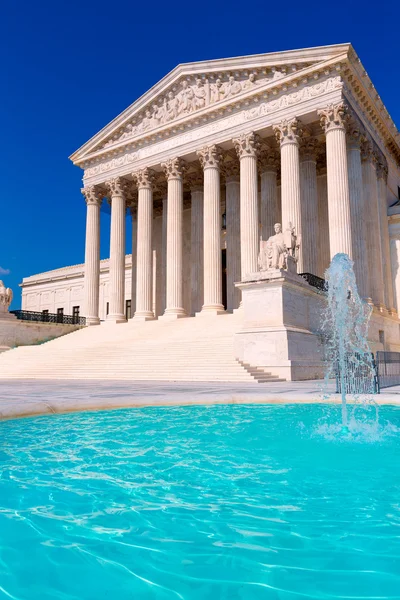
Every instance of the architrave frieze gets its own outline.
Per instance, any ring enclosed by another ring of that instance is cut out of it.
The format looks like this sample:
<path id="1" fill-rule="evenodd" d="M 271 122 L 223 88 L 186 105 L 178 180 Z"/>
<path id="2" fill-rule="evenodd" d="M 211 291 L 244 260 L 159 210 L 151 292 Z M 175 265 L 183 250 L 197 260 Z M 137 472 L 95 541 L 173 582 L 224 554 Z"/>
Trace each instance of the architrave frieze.
<path id="1" fill-rule="evenodd" d="M 291 91 L 285 89 L 268 99 L 262 99 L 254 98 L 245 109 L 241 108 L 226 115 L 222 115 L 214 121 L 194 128 L 172 138 L 160 140 L 134 150 L 126 149 L 124 154 L 111 158 L 99 158 L 95 161 L 91 161 L 85 169 L 84 182 L 85 186 L 104 181 L 105 177 L 127 174 L 134 169 L 157 166 L 172 154 L 183 156 L 194 152 L 207 143 L 219 144 L 230 140 L 245 130 L 261 130 L 270 127 L 282 118 L 298 117 L 304 114 L 315 112 L 320 107 L 330 102 L 339 102 L 342 98 L 342 89 L 343 85 L 340 75 L 336 74 L 317 81 L 305 82 L 298 88 Z"/>

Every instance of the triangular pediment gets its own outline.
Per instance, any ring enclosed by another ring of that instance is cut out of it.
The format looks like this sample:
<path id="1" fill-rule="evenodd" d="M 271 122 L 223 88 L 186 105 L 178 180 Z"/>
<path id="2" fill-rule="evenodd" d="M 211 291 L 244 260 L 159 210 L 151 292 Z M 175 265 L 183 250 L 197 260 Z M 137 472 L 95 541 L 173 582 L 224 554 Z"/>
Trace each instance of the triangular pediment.
<path id="1" fill-rule="evenodd" d="M 179 129 L 181 123 L 187 122 L 188 118 L 199 119 L 206 113 L 230 103 L 234 104 L 239 101 L 266 88 L 285 84 L 285 81 L 305 75 L 322 66 L 331 64 L 347 55 L 351 47 L 348 43 L 339 45 L 305 49 L 191 63 L 179 65 L 105 127 L 70 157 L 73 162 L 79 165 L 91 159 L 125 145 L 149 136 L 154 136 L 171 126 Z"/>

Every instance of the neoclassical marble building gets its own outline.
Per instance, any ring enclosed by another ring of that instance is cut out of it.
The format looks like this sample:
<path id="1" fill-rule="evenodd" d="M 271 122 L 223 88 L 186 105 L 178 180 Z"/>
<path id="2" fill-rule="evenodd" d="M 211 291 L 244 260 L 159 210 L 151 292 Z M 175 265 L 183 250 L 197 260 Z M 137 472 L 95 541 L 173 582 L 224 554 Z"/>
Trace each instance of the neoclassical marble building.
<path id="1" fill-rule="evenodd" d="M 259 243 L 274 234 L 274 223 L 281 222 L 284 230 L 291 222 L 301 242 L 297 266 L 298 273 L 311 273 L 322 277 L 335 253 L 344 252 L 353 258 L 360 294 L 374 306 L 375 313 L 393 322 L 400 308 L 400 228 L 396 204 L 400 182 L 400 137 L 395 126 L 351 44 L 337 45 L 179 65 L 72 155 L 73 163 L 83 169 L 83 193 L 87 206 L 85 267 L 80 269 L 83 309 L 88 324 L 95 325 L 105 318 L 113 323 L 126 321 L 126 300 L 131 298 L 132 317 L 137 320 L 172 319 L 198 314 L 217 314 L 240 307 L 240 290 L 233 284 L 258 269 Z M 108 315 L 100 283 L 100 215 L 103 202 L 111 204 L 110 254 L 107 278 Z M 35 311 L 35 301 L 29 302 L 29 294 L 37 294 L 41 287 L 29 278 L 23 284 L 24 307 Z M 126 260 L 126 227 L 132 227 L 132 260 Z M 388 207 L 392 232 L 391 241 L 388 224 Z"/>

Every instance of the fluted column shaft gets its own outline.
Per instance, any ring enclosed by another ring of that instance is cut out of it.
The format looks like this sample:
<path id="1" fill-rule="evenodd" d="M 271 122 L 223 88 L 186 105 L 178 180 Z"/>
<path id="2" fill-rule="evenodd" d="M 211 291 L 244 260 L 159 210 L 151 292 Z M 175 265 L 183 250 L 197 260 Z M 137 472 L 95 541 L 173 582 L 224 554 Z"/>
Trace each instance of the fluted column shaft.
<path id="1" fill-rule="evenodd" d="M 138 188 L 138 211 L 137 234 L 137 264 L 136 303 L 135 320 L 149 320 L 154 318 L 153 307 L 153 261 L 152 240 L 153 218 L 153 192 L 152 187 L 153 175 L 150 169 L 143 169 L 133 174 L 137 182 Z"/>
<path id="2" fill-rule="evenodd" d="M 204 302 L 202 308 L 202 313 L 208 313 L 217 314 L 225 311 L 222 302 L 222 274 L 221 243 L 220 180 L 219 163 L 221 159 L 221 154 L 217 146 L 213 145 L 202 148 L 197 153 L 204 171 L 204 194 L 203 217 L 203 254 L 204 276 Z"/>
<path id="3" fill-rule="evenodd" d="M 377 181 L 372 146 L 368 141 L 363 145 L 362 156 L 362 173 L 365 204 L 365 215 L 367 250 L 367 257 L 369 276 L 369 296 L 376 305 L 380 306 L 384 306 L 384 291 L 380 237 L 378 197 Z"/>
<path id="4" fill-rule="evenodd" d="M 240 162 L 240 232 L 241 254 L 241 276 L 242 280 L 247 274 L 258 272 L 259 237 L 258 212 L 258 191 L 257 168 L 257 154 L 259 146 L 259 140 L 255 133 L 251 132 L 233 140 L 234 145 Z"/>
<path id="5" fill-rule="evenodd" d="M 165 310 L 166 306 L 166 269 L 167 259 L 166 255 L 167 249 L 167 206 L 168 202 L 167 200 L 167 196 L 165 196 L 162 201 L 163 208 L 162 209 L 162 254 L 161 258 L 162 262 L 162 271 L 161 294 L 161 308 L 160 313 L 163 314 Z"/>
<path id="6" fill-rule="evenodd" d="M 107 321 L 116 322 L 126 322 L 124 306 L 125 292 L 125 255 L 126 233 L 126 204 L 124 186 L 121 178 L 116 178 L 107 182 L 110 191 L 111 201 L 111 223 L 110 246 L 109 305 L 109 313 L 107 317 Z"/>
<path id="7" fill-rule="evenodd" d="M 317 190 L 318 212 L 318 225 L 317 229 L 318 251 L 318 266 L 317 275 L 324 278 L 326 269 L 329 267 L 330 261 L 329 225 L 328 205 L 327 194 L 327 178 L 326 174 L 320 174 L 317 178 Z"/>
<path id="8" fill-rule="evenodd" d="M 241 296 L 240 290 L 233 283 L 241 281 L 241 265 L 240 242 L 240 181 L 238 173 L 237 175 L 231 175 L 226 177 L 226 224 L 227 248 L 226 253 L 227 267 L 227 310 L 231 311 L 239 307 Z"/>
<path id="9" fill-rule="evenodd" d="M 369 298 L 368 266 L 366 236 L 365 213 L 363 189 L 362 167 L 361 163 L 360 136 L 356 130 L 352 129 L 351 133 L 348 137 L 348 146 L 347 153 L 349 184 L 350 210 L 351 218 L 351 232 L 353 252 L 354 269 L 359 293 L 361 297 L 365 299 Z"/>
<path id="10" fill-rule="evenodd" d="M 384 303 L 386 307 L 390 312 L 394 312 L 394 303 L 392 275 L 390 247 L 389 232 L 387 210 L 387 168 L 386 161 L 384 158 L 384 163 L 380 162 L 377 165 L 378 204 L 380 212 L 380 233 L 383 275 L 384 285 Z"/>
<path id="11" fill-rule="evenodd" d="M 203 202 L 204 198 L 203 189 L 203 185 L 191 188 L 191 314 L 193 315 L 202 309 L 204 296 L 203 289 L 203 283 L 204 279 L 203 274 Z"/>
<path id="12" fill-rule="evenodd" d="M 93 186 L 82 190 L 86 200 L 87 208 L 85 251 L 85 316 L 87 325 L 97 325 L 100 323 L 99 314 L 99 298 L 100 276 L 100 208 L 102 200 L 102 193 Z"/>
<path id="13" fill-rule="evenodd" d="M 173 318 L 181 317 L 186 315 L 183 305 L 183 206 L 183 161 L 177 158 L 168 161 L 162 165 L 165 171 L 168 181 L 167 235 L 166 296 L 166 307 L 164 315 Z"/>
<path id="14" fill-rule="evenodd" d="M 300 159 L 300 178 L 301 200 L 302 243 L 302 272 L 306 272 L 316 274 L 318 269 L 317 248 L 318 205 L 317 194 L 316 150 L 316 145 L 315 140 L 310 139 L 302 145 Z"/>
<path id="15" fill-rule="evenodd" d="M 137 210 L 131 207 L 132 231 L 132 254 L 131 277 L 131 318 L 133 318 L 136 310 L 136 282 L 137 272 L 136 268 L 137 264 Z"/>
<path id="16" fill-rule="evenodd" d="M 279 220 L 279 216 L 277 202 L 277 171 L 271 168 L 272 169 L 264 169 L 261 173 L 260 177 L 261 183 L 261 205 L 260 212 L 262 231 L 262 239 L 266 240 L 274 233 L 274 226 Z"/>
<path id="17" fill-rule="evenodd" d="M 273 127 L 277 138 L 280 143 L 281 159 L 281 195 L 282 227 L 284 231 L 292 225 L 297 236 L 302 236 L 301 203 L 300 170 L 299 148 L 300 126 L 298 119 L 285 120 Z M 302 259 L 303 251 L 303 243 L 299 249 L 299 254 L 297 268 L 298 272 L 304 272 Z"/>
<path id="18" fill-rule="evenodd" d="M 346 108 L 343 102 L 318 111 L 321 118 L 321 123 L 325 131 L 326 137 L 327 171 L 328 203 L 331 260 L 338 253 L 346 253 L 351 259 L 353 256 L 351 230 L 351 220 L 347 157 L 345 121 Z"/>

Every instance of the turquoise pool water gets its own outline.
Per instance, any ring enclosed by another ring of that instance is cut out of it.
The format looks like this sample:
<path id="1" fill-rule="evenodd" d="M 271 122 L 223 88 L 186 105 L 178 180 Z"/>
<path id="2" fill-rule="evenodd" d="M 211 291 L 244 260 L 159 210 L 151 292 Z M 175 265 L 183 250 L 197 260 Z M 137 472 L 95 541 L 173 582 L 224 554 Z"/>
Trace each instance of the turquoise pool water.
<path id="1" fill-rule="evenodd" d="M 387 407 L 380 410 L 381 434 L 349 440 L 335 434 L 325 423 L 339 423 L 341 408 L 316 405 L 229 406 L 153 408 L 55 416 L 0 423 L 0 598 L 23 600 L 126 600 L 131 599 L 244 600 L 359 599 L 400 599 L 400 432 L 400 409 Z"/>

